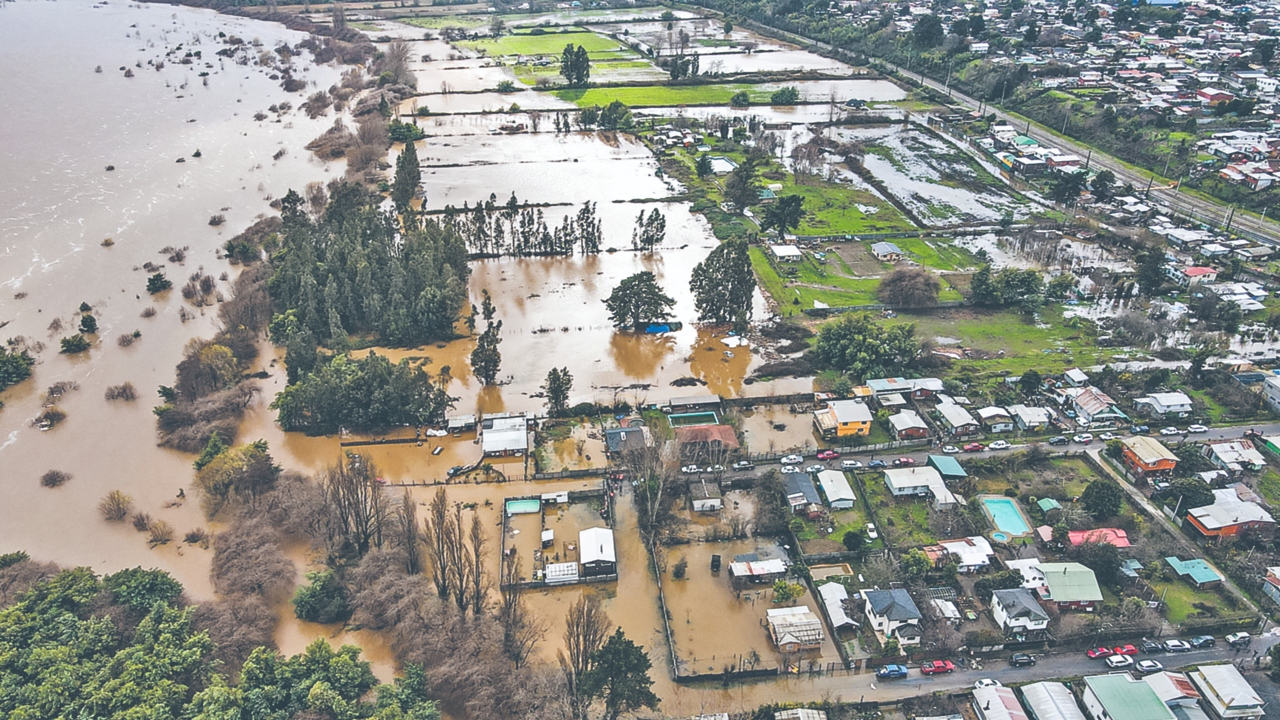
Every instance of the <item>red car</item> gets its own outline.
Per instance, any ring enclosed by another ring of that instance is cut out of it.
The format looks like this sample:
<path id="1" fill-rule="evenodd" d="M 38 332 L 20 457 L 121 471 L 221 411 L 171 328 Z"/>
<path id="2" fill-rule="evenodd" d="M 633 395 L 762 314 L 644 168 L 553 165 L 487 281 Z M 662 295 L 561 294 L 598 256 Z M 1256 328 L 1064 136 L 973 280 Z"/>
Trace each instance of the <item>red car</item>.
<path id="1" fill-rule="evenodd" d="M 1139 651 L 1134 645 L 1130 644 L 1122 646 L 1117 646 L 1113 648 L 1113 653 L 1117 655 L 1136 655 Z"/>
<path id="2" fill-rule="evenodd" d="M 973 442 L 975 443 L 970 443 L 964 446 L 963 449 L 966 452 L 980 452 L 986 449 L 981 443 Z"/>
<path id="3" fill-rule="evenodd" d="M 915 464 L 915 460 L 911 458 L 907 457 L 901 457 L 894 460 L 892 464 L 896 468 L 913 466 Z"/>
<path id="4" fill-rule="evenodd" d="M 921 664 L 920 670 L 922 674 L 928 675 L 942 673 L 950 673 L 954 671 L 955 667 L 951 661 L 937 660 Z"/>
<path id="5" fill-rule="evenodd" d="M 1115 651 L 1107 647 L 1098 647 L 1088 651 L 1087 656 L 1092 659 L 1106 658 L 1115 654 Z"/>
<path id="6" fill-rule="evenodd" d="M 825 450 L 817 453 L 817 459 L 822 460 L 828 460 L 837 459 L 841 456 L 839 453 L 833 450 Z"/>

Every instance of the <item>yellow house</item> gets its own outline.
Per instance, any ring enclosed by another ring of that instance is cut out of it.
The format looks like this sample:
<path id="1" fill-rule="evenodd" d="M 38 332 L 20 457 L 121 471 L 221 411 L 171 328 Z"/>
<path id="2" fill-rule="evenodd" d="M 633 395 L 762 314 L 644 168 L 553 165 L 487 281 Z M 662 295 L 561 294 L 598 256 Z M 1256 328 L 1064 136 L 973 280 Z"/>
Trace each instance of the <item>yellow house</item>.
<path id="1" fill-rule="evenodd" d="M 827 407 L 813 411 L 814 425 L 821 436 L 828 439 L 837 437 L 864 436 L 869 435 L 873 416 L 870 409 L 864 402 L 857 400 L 830 401 Z"/>

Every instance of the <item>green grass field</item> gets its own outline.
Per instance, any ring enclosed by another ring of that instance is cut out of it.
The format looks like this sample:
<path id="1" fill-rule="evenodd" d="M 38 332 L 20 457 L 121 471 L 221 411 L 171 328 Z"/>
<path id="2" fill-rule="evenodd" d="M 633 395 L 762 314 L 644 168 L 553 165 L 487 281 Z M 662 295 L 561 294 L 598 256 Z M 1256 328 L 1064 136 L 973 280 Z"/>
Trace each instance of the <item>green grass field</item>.
<path id="1" fill-rule="evenodd" d="M 753 104 L 768 104 L 772 90 L 764 89 L 760 86 L 747 84 L 722 84 L 716 85 L 679 86 L 601 87 L 556 90 L 552 93 L 561 99 L 574 103 L 580 107 L 603 106 L 618 100 L 631 107 L 671 107 L 683 105 L 727 105 L 734 94 L 741 91 L 747 91 Z"/>
<path id="2" fill-rule="evenodd" d="M 616 53 L 625 49 L 613 40 L 598 34 L 584 31 L 553 33 L 534 35 L 525 33 L 460 42 L 460 46 L 483 52 L 490 56 L 517 55 L 560 55 L 568 44 L 584 47 L 593 58 L 600 53 Z"/>
<path id="3" fill-rule="evenodd" d="M 784 186 L 778 195 L 797 194 L 803 197 L 805 214 L 797 233 L 807 235 L 855 235 L 861 233 L 895 232 L 915 229 L 911 222 L 891 204 L 872 192 L 844 185 L 814 179 L 804 184 L 796 184 L 793 177 L 789 176 L 780 183 Z M 859 206 L 877 209 L 874 213 L 864 213 Z"/>
<path id="4" fill-rule="evenodd" d="M 466 29 L 481 27 L 489 24 L 490 19 L 472 15 L 454 15 L 450 16 L 399 18 L 396 22 L 427 29 L 441 29 L 447 27 L 458 27 Z"/>
<path id="5" fill-rule="evenodd" d="M 976 267 L 979 263 L 971 253 L 945 239 L 902 238 L 892 241 L 901 249 L 911 254 L 912 258 L 924 266 L 943 271 L 952 271 Z"/>
<path id="6" fill-rule="evenodd" d="M 822 276 L 819 267 L 810 256 L 803 262 L 793 264 L 797 272 L 796 277 L 783 278 L 774 268 L 766 254 L 767 250 L 753 246 L 748 251 L 760 285 L 778 304 L 779 313 L 785 317 L 800 314 L 803 310 L 815 307 L 814 302 L 821 302 L 830 307 L 871 304 L 876 303 L 876 289 L 880 282 L 878 278 L 850 278 L 830 273 Z M 788 286 L 789 282 L 814 282 L 828 287 L 819 288 L 802 285 Z"/>
<path id="7" fill-rule="evenodd" d="M 1217 608 L 1224 611 L 1228 609 L 1222 599 L 1214 592 L 1210 590 L 1201 591 L 1194 588 L 1180 579 L 1150 582 L 1151 587 L 1155 590 L 1158 596 L 1162 595 L 1167 607 L 1167 619 L 1173 623 L 1180 623 L 1187 619 L 1189 615 L 1198 612 L 1194 604 L 1198 602 Z"/>
<path id="8" fill-rule="evenodd" d="M 605 82 L 640 75 L 639 71 L 650 70 L 657 74 L 663 72 L 647 60 L 636 60 L 629 57 L 615 60 L 599 60 L 592 62 L 592 80 Z M 563 82 L 560 72 L 559 62 L 547 66 L 515 65 L 511 68 L 518 79 L 528 85 L 535 85 L 540 77 L 552 78 L 557 84 Z"/>

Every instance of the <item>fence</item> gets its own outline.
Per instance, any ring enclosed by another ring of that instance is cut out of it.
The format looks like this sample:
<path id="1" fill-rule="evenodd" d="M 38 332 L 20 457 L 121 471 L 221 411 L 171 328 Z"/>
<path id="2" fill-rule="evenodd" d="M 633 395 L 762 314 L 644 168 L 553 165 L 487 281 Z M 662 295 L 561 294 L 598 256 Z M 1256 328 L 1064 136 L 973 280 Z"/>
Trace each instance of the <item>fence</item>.
<path id="1" fill-rule="evenodd" d="M 927 446 L 931 441 L 927 439 L 895 441 L 883 443 L 830 448 L 841 454 L 870 453 L 907 447 Z M 793 453 L 785 450 L 772 452 L 749 454 L 745 457 L 752 462 L 759 463 L 779 461 L 784 457 Z"/>
<path id="2" fill-rule="evenodd" d="M 969 305 L 968 301 L 961 300 L 959 301 L 942 301 L 931 304 L 908 307 L 882 304 L 873 304 L 844 306 L 825 308 L 809 308 L 803 310 L 804 314 L 815 317 L 822 317 L 845 312 L 867 311 L 876 312 L 887 310 L 924 310 L 960 307 Z"/>
<path id="3" fill-rule="evenodd" d="M 578 478 L 599 476 L 608 472 L 608 468 L 592 468 L 573 470 L 568 470 L 546 473 L 536 473 L 530 478 L 533 480 L 550 480 L 572 478 Z"/>

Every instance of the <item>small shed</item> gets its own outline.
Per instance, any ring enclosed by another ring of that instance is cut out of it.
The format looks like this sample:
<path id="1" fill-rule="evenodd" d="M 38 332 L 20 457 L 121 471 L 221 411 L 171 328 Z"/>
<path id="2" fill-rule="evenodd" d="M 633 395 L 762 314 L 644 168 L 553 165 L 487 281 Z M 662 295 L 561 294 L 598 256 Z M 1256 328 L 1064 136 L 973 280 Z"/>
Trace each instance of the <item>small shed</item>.
<path id="1" fill-rule="evenodd" d="M 694 512 L 715 512 L 723 508 L 722 492 L 720 486 L 714 479 L 710 480 L 704 477 L 690 481 L 689 486 L 690 501 Z"/>
<path id="2" fill-rule="evenodd" d="M 937 470 L 945 482 L 961 480 L 967 477 L 967 473 L 956 458 L 948 455 L 929 455 L 927 459 L 926 465 Z"/>
<path id="3" fill-rule="evenodd" d="M 579 551 L 583 577 L 595 577 L 616 574 L 616 554 L 612 529 L 604 527 L 586 528 L 579 532 Z"/>
<path id="4" fill-rule="evenodd" d="M 770 244 L 769 248 L 773 256 L 778 260 L 784 262 L 795 262 L 803 259 L 803 254 L 800 248 L 796 245 L 784 244 Z"/>
<path id="5" fill-rule="evenodd" d="M 579 567 L 577 563 L 569 562 L 564 563 L 558 563 L 546 564 L 544 572 L 544 580 L 548 585 L 567 584 L 576 583 L 579 579 Z"/>

